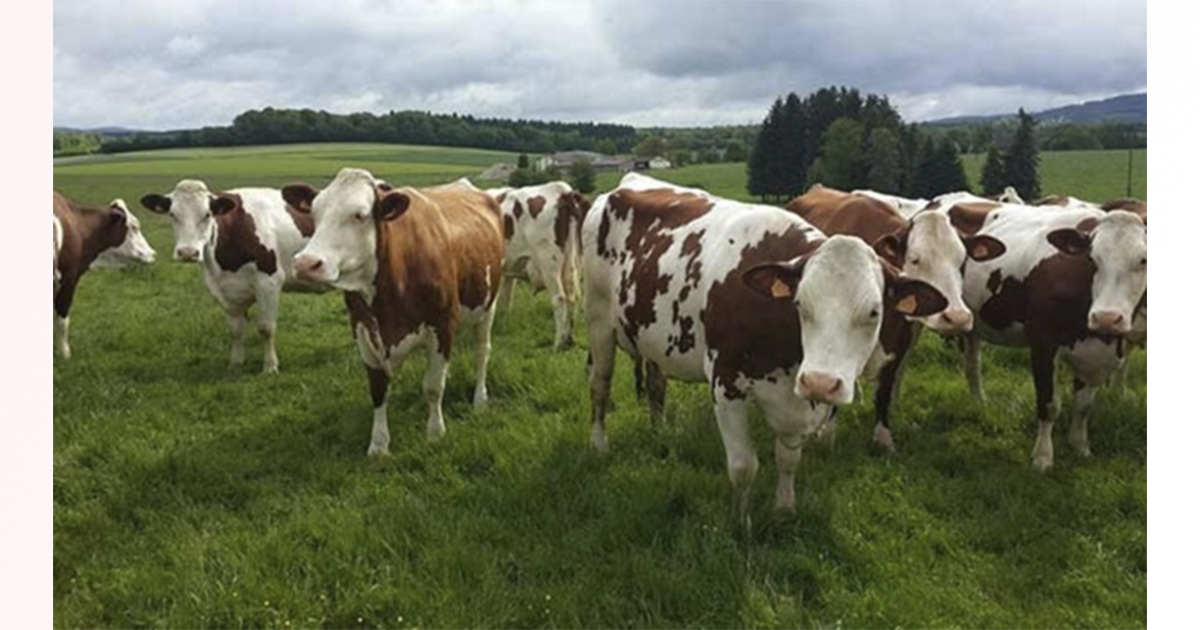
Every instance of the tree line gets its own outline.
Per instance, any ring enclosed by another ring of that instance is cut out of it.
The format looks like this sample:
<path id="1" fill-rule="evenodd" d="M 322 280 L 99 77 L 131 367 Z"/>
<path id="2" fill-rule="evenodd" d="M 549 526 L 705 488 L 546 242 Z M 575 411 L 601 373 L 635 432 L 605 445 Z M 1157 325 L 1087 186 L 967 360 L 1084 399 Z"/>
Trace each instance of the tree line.
<path id="1" fill-rule="evenodd" d="M 856 88 L 826 87 L 802 98 L 794 93 L 776 99 L 766 114 L 747 161 L 747 191 L 765 200 L 781 202 L 800 194 L 816 183 L 844 190 L 867 188 L 881 192 L 915 198 L 930 198 L 946 192 L 971 189 L 960 158 L 961 148 L 948 134 L 928 134 L 921 125 L 905 123 L 885 96 L 860 94 Z M 993 146 L 999 166 L 993 165 L 993 177 L 984 182 L 984 194 L 996 194 L 1013 185 L 1024 198 L 1035 198 L 1039 193 L 1033 118 L 1020 111 L 1017 127 L 1003 151 Z"/>
<path id="2" fill-rule="evenodd" d="M 639 140 L 637 129 L 628 125 L 586 122 L 575 123 L 479 118 L 470 115 L 442 114 L 414 111 L 394 111 L 380 115 L 362 112 L 345 115 L 307 109 L 268 109 L 250 110 L 237 116 L 230 125 L 163 132 L 143 133 L 107 138 L 99 147 L 100 152 L 111 153 L 164 148 L 330 142 L 374 142 L 480 148 L 515 152 L 546 153 L 569 149 L 620 152 L 629 152 Z"/>

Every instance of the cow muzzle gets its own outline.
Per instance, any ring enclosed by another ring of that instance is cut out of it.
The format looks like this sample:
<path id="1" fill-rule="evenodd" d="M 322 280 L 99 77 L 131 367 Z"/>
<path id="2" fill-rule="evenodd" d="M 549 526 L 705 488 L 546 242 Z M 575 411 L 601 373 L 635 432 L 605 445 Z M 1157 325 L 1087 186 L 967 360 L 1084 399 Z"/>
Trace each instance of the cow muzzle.
<path id="1" fill-rule="evenodd" d="M 948 308 L 930 318 L 934 323 L 933 327 L 938 333 L 955 334 L 969 332 L 973 329 L 973 314 L 968 308 Z"/>
<path id="2" fill-rule="evenodd" d="M 314 256 L 302 254 L 295 257 L 293 261 L 293 269 L 297 277 L 308 281 L 317 282 L 328 282 L 333 279 L 329 277 L 328 268 L 323 259 Z"/>
<path id="3" fill-rule="evenodd" d="M 198 248 L 187 246 L 175 248 L 174 255 L 175 260 L 185 262 L 194 262 L 198 261 L 200 257 L 200 253 Z"/>
<path id="4" fill-rule="evenodd" d="M 1130 326 L 1129 319 L 1122 314 L 1114 311 L 1094 311 L 1089 314 L 1089 319 L 1088 326 L 1091 331 L 1103 334 L 1118 335 L 1122 335 L 1130 332 Z"/>
<path id="5" fill-rule="evenodd" d="M 802 372 L 796 382 L 795 393 L 802 398 L 819 403 L 834 404 L 843 404 L 851 402 L 853 391 L 852 387 L 848 387 L 843 379 L 823 372 Z"/>

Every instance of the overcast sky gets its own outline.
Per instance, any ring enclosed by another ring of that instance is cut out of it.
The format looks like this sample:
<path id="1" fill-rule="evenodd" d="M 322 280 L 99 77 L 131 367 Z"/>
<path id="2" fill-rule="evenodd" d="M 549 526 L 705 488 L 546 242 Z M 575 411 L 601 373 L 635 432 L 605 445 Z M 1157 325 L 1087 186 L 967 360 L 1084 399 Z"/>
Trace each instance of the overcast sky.
<path id="1" fill-rule="evenodd" d="M 1147 89 L 1146 2 L 1142 0 L 926 0 L 738 1 L 338 0 L 58 0 L 54 2 L 54 125 L 76 127 L 121 126 L 154 130 L 228 124 L 242 110 L 265 107 L 322 109 L 337 113 L 414 109 L 498 117 L 618 122 L 642 126 L 694 126 L 759 123 L 774 97 L 794 91 L 802 95 L 826 85 L 844 85 L 890 97 L 907 121 L 1040 109 Z"/>

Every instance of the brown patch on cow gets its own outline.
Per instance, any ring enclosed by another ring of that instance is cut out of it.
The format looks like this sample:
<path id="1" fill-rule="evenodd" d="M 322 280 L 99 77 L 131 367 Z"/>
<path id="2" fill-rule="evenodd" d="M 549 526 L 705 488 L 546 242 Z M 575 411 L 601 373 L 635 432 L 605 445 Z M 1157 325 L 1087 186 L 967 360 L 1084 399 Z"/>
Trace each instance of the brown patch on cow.
<path id="1" fill-rule="evenodd" d="M 1057 195 L 1049 195 L 1034 201 L 1031 205 L 1036 206 L 1054 206 L 1065 207 L 1070 203 L 1070 199 L 1068 197 Z"/>
<path id="2" fill-rule="evenodd" d="M 68 317 L 79 279 L 104 250 L 120 246 L 125 240 L 127 225 L 124 211 L 111 207 L 101 209 L 82 206 L 58 192 L 53 190 L 53 214 L 60 222 L 62 229 L 62 238 L 57 260 L 57 267 L 60 275 L 58 291 L 54 294 L 54 311 L 61 317 Z"/>
<path id="3" fill-rule="evenodd" d="M 407 190 L 411 200 L 407 211 L 394 220 L 377 222 L 376 254 L 378 266 L 375 282 L 376 294 L 368 309 L 347 302 L 352 320 L 369 316 L 375 320 L 382 343 L 390 348 L 425 325 L 435 330 L 438 343 L 437 350 L 449 359 L 461 308 L 476 309 L 489 306 L 494 300 L 500 284 L 504 247 L 501 223 L 495 211 L 495 201 L 482 192 L 461 187 L 455 188 L 440 187 L 431 189 Z"/>
<path id="4" fill-rule="evenodd" d="M 220 196 L 233 200 L 235 204 L 233 209 L 214 216 L 217 227 L 217 236 L 214 251 L 214 258 L 221 269 L 232 272 L 250 263 L 254 263 L 259 272 L 272 276 L 277 270 L 276 254 L 262 243 L 258 236 L 254 219 L 245 210 L 240 195 L 223 192 Z"/>
<path id="5" fill-rule="evenodd" d="M 524 213 L 524 209 L 519 199 L 514 199 L 512 216 L 517 220 L 521 218 Z"/>
<path id="6" fill-rule="evenodd" d="M 647 328 L 658 320 L 654 304 L 655 299 L 669 290 L 670 276 L 660 274 L 659 261 L 674 242 L 672 232 L 706 214 L 713 206 L 712 200 L 689 193 L 681 193 L 668 189 L 658 189 L 647 191 L 632 191 L 621 189 L 610 195 L 605 213 L 611 212 L 616 219 L 630 222 L 630 229 L 623 250 L 634 258 L 627 275 L 623 275 L 619 288 L 623 308 L 622 328 L 627 339 L 635 346 L 639 329 Z"/>
<path id="7" fill-rule="evenodd" d="M 954 204 L 947 212 L 952 225 L 963 235 L 974 235 L 982 228 L 989 214 L 996 209 L 1001 208 L 1003 204 L 979 202 L 962 202 Z"/>
<path id="8" fill-rule="evenodd" d="M 506 242 L 511 240 L 515 233 L 515 226 L 513 216 L 505 214 L 503 218 L 503 236 Z"/>
<path id="9" fill-rule="evenodd" d="M 543 209 L 546 203 L 546 199 L 541 196 L 533 196 L 527 200 L 529 211 L 532 218 L 536 219 Z"/>
<path id="10" fill-rule="evenodd" d="M 1076 229 L 1085 234 L 1090 234 L 1095 228 L 1099 221 L 1097 218 L 1089 217 L 1082 220 L 1076 225 Z"/>
<path id="11" fill-rule="evenodd" d="M 832 189 L 824 188 L 818 191 L 811 191 L 789 202 L 787 209 L 804 219 L 829 236 L 840 234 L 856 236 L 873 245 L 886 235 L 895 234 L 902 249 L 906 244 L 909 222 L 891 205 L 870 197 L 845 193 Z M 903 250 L 898 255 L 903 258 Z"/>
<path id="12" fill-rule="evenodd" d="M 1106 212 L 1117 210 L 1124 210 L 1135 214 L 1142 219 L 1143 223 L 1147 223 L 1148 214 L 1148 210 L 1146 202 L 1135 198 L 1122 198 L 1109 201 L 1101 205 L 1101 209 Z"/>
<path id="13" fill-rule="evenodd" d="M 807 220 L 810 213 L 820 212 L 824 209 L 835 207 L 852 194 L 840 190 L 823 186 L 819 184 L 814 184 L 803 194 L 794 198 L 786 205 L 785 209 Z"/>
<path id="14" fill-rule="evenodd" d="M 714 359 L 711 386 L 722 385 L 728 398 L 744 398 L 746 394 L 736 387 L 738 376 L 760 379 L 777 370 L 788 370 L 803 361 L 799 322 L 794 304 L 789 300 L 774 299 L 758 293 L 745 284 L 742 278 L 747 271 L 761 264 L 791 259 L 812 253 L 822 241 L 813 240 L 813 230 L 794 225 L 782 234 L 766 234 L 758 243 L 744 247 L 739 254 L 739 264 L 722 280 L 714 284 L 708 292 L 706 306 L 700 315 L 705 328 L 705 341 Z"/>
<path id="15" fill-rule="evenodd" d="M 285 204 L 286 211 L 302 236 L 308 239 L 314 233 L 315 223 L 311 212 L 307 212 L 299 211 L 289 204 Z"/>
<path id="16" fill-rule="evenodd" d="M 569 241 L 574 233 L 577 240 L 579 228 L 588 207 L 585 197 L 573 191 L 559 196 L 555 206 L 555 217 L 554 228 L 555 242 L 558 248 L 563 251 L 567 251 Z"/>

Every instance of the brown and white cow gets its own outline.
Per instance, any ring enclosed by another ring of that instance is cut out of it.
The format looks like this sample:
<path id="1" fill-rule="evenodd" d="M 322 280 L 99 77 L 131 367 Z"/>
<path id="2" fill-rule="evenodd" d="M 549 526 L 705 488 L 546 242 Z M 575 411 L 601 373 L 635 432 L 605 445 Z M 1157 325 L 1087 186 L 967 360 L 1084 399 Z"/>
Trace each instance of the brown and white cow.
<path id="1" fill-rule="evenodd" d="M 578 241 L 579 227 L 590 203 L 566 182 L 557 181 L 530 187 L 493 189 L 486 191 L 497 200 L 502 214 L 503 232 L 506 243 L 504 266 L 504 283 L 502 287 L 500 301 L 510 308 L 515 279 L 527 279 L 536 291 L 544 288 L 549 290 L 555 317 L 555 349 L 564 349 L 573 345 L 574 312 L 578 287 Z"/>
<path id="2" fill-rule="evenodd" d="M 1118 209 L 1107 213 L 1094 208 L 1065 208 L 1052 213 L 1039 206 L 997 205 L 983 222 L 951 206 L 950 217 L 971 219 L 960 224 L 967 227 L 982 226 L 978 232 L 1000 238 L 1008 248 L 1007 254 L 993 260 L 965 264 L 964 283 L 966 302 L 979 314 L 967 348 L 967 372 L 972 391 L 979 394 L 979 340 L 1007 346 L 1029 346 L 1039 429 L 1033 456 L 1033 466 L 1043 472 L 1053 466 L 1052 432 L 1055 413 L 1055 358 L 1063 356 L 1074 371 L 1074 414 L 1067 440 L 1083 456 L 1090 455 L 1086 415 L 1098 388 L 1123 364 L 1128 350 L 1128 337 L 1146 302 L 1147 230 L 1141 217 Z"/>
<path id="3" fill-rule="evenodd" d="M 142 205 L 151 211 L 170 216 L 175 237 L 174 260 L 200 263 L 205 284 L 227 315 L 233 338 L 230 360 L 231 366 L 240 367 L 245 361 L 244 338 L 249 307 L 258 304 L 258 329 L 264 343 L 263 373 L 278 372 L 279 362 L 275 346 L 275 333 L 281 291 L 317 291 L 319 287 L 296 277 L 291 270 L 290 259 L 307 241 L 313 230 L 311 217 L 288 209 L 276 188 L 241 188 L 213 194 L 202 180 L 182 180 L 166 195 L 148 194 L 141 198 Z"/>
<path id="4" fill-rule="evenodd" d="M 141 232 L 140 223 L 121 198 L 113 200 L 106 209 L 83 207 L 55 190 L 53 196 L 54 238 L 54 307 L 58 337 L 58 348 L 62 358 L 70 358 L 71 352 L 69 341 L 69 317 L 78 281 L 94 262 L 98 266 L 122 266 L 128 262 L 153 263 L 156 254 Z"/>
<path id="5" fill-rule="evenodd" d="M 299 276 L 342 290 L 350 317 L 351 329 L 368 376 L 374 409 L 374 423 L 368 455 L 386 455 L 390 440 L 387 414 L 389 379 L 406 355 L 419 346 L 427 347 L 429 360 L 423 389 L 428 408 L 427 434 L 436 438 L 446 433 L 441 404 L 454 339 L 460 324 L 475 326 L 477 342 L 475 353 L 477 380 L 474 397 L 476 408 L 487 404 L 486 376 L 492 323 L 501 276 L 504 248 L 499 211 L 494 199 L 464 181 L 432 188 L 391 188 L 363 169 L 343 168 L 329 185 L 319 192 L 306 184 L 284 186 L 282 193 L 289 205 L 313 217 L 316 229 L 308 245 L 296 255 L 292 265 Z"/>
<path id="6" fill-rule="evenodd" d="M 828 235 L 843 234 L 860 238 L 872 246 L 881 257 L 902 270 L 907 277 L 922 280 L 936 288 L 949 300 L 946 308 L 930 317 L 914 321 L 899 312 L 885 313 L 880 334 L 880 345 L 867 371 L 870 376 L 878 376 L 879 384 L 875 391 L 876 426 L 873 437 L 875 442 L 889 451 L 894 450 L 889 418 L 893 394 L 898 388 L 905 360 L 916 341 L 922 325 L 944 335 L 962 334 L 971 330 L 975 318 L 963 301 L 962 267 L 966 259 L 989 260 L 1000 255 L 1006 250 L 1001 242 L 989 236 L 961 236 L 945 213 L 929 210 L 918 211 L 906 219 L 892 205 L 872 196 L 846 193 L 830 188 L 816 187 L 789 202 L 787 208 Z"/>
<path id="7" fill-rule="evenodd" d="M 775 505 L 786 510 L 794 505 L 794 479 L 802 442 L 830 418 L 833 407 L 852 400 L 854 383 L 876 345 L 883 312 L 895 309 L 918 317 L 943 310 L 947 302 L 932 286 L 900 276 L 859 239 L 843 236 L 827 237 L 799 217 L 774 207 L 731 201 L 636 174 L 625 175 L 618 189 L 597 197 L 582 226 L 582 257 L 591 365 L 590 376 L 594 448 L 606 450 L 605 421 L 616 347 L 655 366 L 665 378 L 708 383 L 727 458 L 728 473 L 745 516 L 750 487 L 758 466 L 747 423 L 750 397 L 757 401 L 775 432 L 778 475 Z M 662 389 L 650 388 L 651 396 L 665 396 L 665 380 Z"/>

